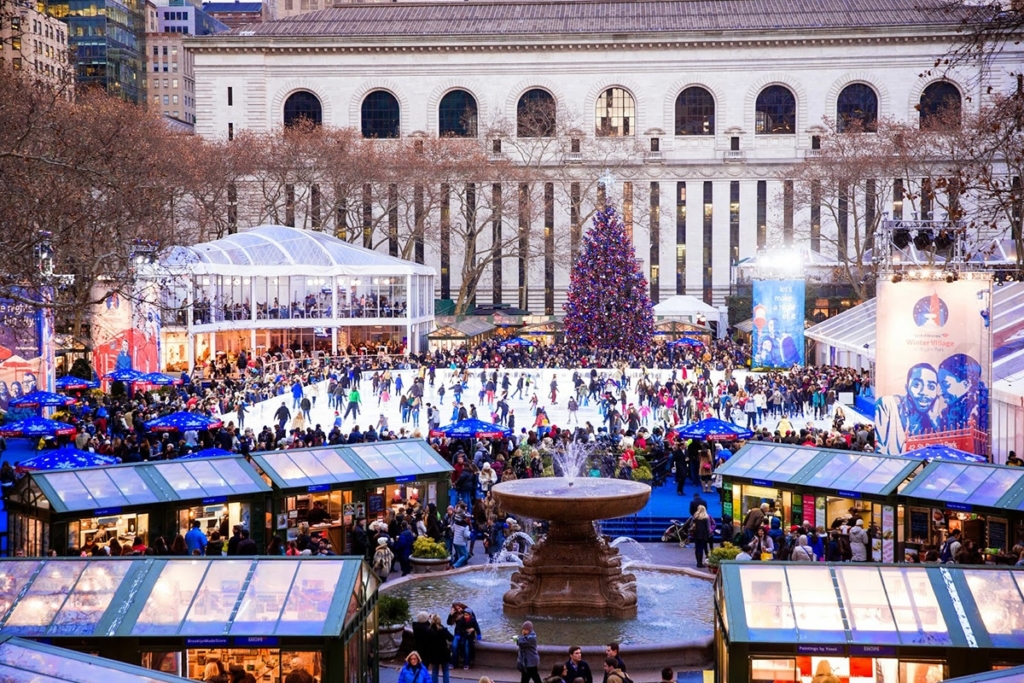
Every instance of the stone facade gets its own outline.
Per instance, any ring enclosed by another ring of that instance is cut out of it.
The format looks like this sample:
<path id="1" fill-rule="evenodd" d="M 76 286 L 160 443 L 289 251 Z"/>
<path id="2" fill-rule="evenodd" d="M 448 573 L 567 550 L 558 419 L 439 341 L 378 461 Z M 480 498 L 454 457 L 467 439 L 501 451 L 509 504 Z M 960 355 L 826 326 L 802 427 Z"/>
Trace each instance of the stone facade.
<path id="1" fill-rule="evenodd" d="M 914 122 L 925 87 L 941 79 L 954 85 L 967 108 L 983 105 L 991 92 L 1010 92 L 1021 57 L 1021 46 L 1009 47 L 983 67 L 964 65 L 923 77 L 959 38 L 959 18 L 909 2 L 861 1 L 859 17 L 832 1 L 805 11 L 758 0 L 689 3 L 666 0 L 660 2 L 467 3 L 443 5 L 350 5 L 234 31 L 226 35 L 186 41 L 195 55 L 197 133 L 212 138 L 247 129 L 266 132 L 282 126 L 285 103 L 297 91 L 311 92 L 321 103 L 323 125 L 360 128 L 363 100 L 380 89 L 393 95 L 399 107 L 401 137 L 439 134 L 439 103 L 446 94 L 461 88 L 475 97 L 480 143 L 493 150 L 498 130 L 516 121 L 518 104 L 526 91 L 541 89 L 553 97 L 571 143 L 543 163 L 573 167 L 557 184 L 552 230 L 563 235 L 570 227 L 571 174 L 582 188 L 584 205 L 598 201 L 598 178 L 605 178 L 610 202 L 631 205 L 634 242 L 658 300 L 677 293 L 693 294 L 719 306 L 730 292 L 731 265 L 781 241 L 783 226 L 808 224 L 810 212 L 785 207 L 783 169 L 812 155 L 824 118 L 835 118 L 839 94 L 850 84 L 866 84 L 877 96 L 877 117 Z M 521 279 L 514 264 L 503 267 L 501 300 L 537 311 L 560 313 L 570 275 L 567 264 L 546 275 L 543 259 L 532 259 Z M 612 87 L 626 92 L 633 101 L 625 144 L 632 145 L 625 162 L 609 163 L 597 109 Z M 714 121 L 706 130 L 677 135 L 676 98 L 692 86 L 705 89 L 713 99 Z M 782 86 L 795 97 L 795 122 L 772 134 L 757 106 L 759 96 L 772 86 Z M 438 244 L 427 244 L 426 262 L 437 267 L 441 260 Z M 500 153 L 516 158 L 521 150 L 507 141 Z M 488 303 L 492 287 L 482 285 L 477 303 Z M 451 290 L 458 291 L 458 274 L 452 274 Z"/>
<path id="2" fill-rule="evenodd" d="M 67 27 L 63 22 L 39 10 L 33 2 L 24 1 L 14 2 L 4 1 L 0 13 L 0 65 L 29 73 L 42 80 L 55 83 L 64 80 L 71 80 L 66 72 L 69 68 L 69 53 Z M 73 83 L 68 82 L 68 87 L 73 88 Z"/>

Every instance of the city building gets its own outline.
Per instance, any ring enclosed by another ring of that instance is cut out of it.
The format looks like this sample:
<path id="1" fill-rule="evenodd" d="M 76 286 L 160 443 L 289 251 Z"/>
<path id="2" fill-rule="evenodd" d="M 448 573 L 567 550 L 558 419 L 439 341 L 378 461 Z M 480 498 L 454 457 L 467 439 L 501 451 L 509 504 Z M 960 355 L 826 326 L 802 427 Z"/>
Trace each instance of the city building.
<path id="1" fill-rule="evenodd" d="M 145 69 L 150 107 L 177 121 L 191 125 L 195 123 L 195 85 L 193 63 L 193 55 L 183 48 L 184 37 L 192 35 L 209 35 L 229 30 L 227 26 L 211 16 L 198 7 L 176 0 L 173 4 L 166 6 L 157 6 L 147 0 L 147 17 L 156 24 L 154 28 L 147 24 L 147 49 Z"/>
<path id="2" fill-rule="evenodd" d="M 76 67 L 76 82 L 81 85 L 102 87 L 111 95 L 136 103 L 145 102 L 146 94 L 142 71 L 146 25 L 145 0 L 47 0 L 45 7 L 47 13 L 62 20 L 66 25 Z"/>
<path id="3" fill-rule="evenodd" d="M 606 199 L 621 210 L 657 302 L 674 294 L 689 294 L 721 307 L 731 292 L 731 267 L 765 247 L 785 245 L 820 252 L 825 262 L 836 258 L 839 227 L 807 206 L 795 206 L 786 170 L 816 155 L 826 120 L 863 113 L 867 120 L 929 121 L 939 101 L 971 110 L 1015 89 L 1022 47 L 1010 44 L 982 63 L 958 62 L 938 74 L 932 68 L 963 36 L 969 7 L 952 12 L 944 0 L 862 0 L 855 7 L 833 0 L 805 7 L 754 0 L 692 2 L 631 0 L 624 2 L 518 2 L 436 4 L 348 4 L 185 42 L 195 55 L 197 134 L 224 139 L 243 130 L 272 131 L 301 115 L 326 126 L 351 127 L 370 137 L 420 138 L 451 135 L 476 138 L 489 153 L 537 168 L 542 210 L 504 218 L 509 231 L 541 223 L 547 240 L 541 257 L 511 253 L 483 276 L 476 303 L 510 303 L 535 313 L 560 314 L 569 282 L 570 240 L 560 238 L 586 229 L 591 210 Z M 462 258 L 464 245 L 435 239 L 422 249 L 422 259 L 440 272 L 437 297 L 448 300 L 459 289 L 460 272 L 444 265 Z M 535 130 L 538 111 L 555 121 L 548 129 Z M 902 207 L 903 197 L 893 197 L 892 210 Z M 813 239 L 811 229 L 834 240 Z M 451 202 L 452 216 L 465 209 Z"/>
<path id="4" fill-rule="evenodd" d="M 56 83 L 64 80 L 69 66 L 68 38 L 67 27 L 59 20 L 49 16 L 38 9 L 35 3 L 27 0 L 4 1 L 0 13 L 0 68 L 8 66 L 17 71 L 23 71 L 34 75 L 41 80 Z"/>
<path id="5" fill-rule="evenodd" d="M 203 10 L 221 22 L 234 29 L 250 24 L 263 22 L 264 18 L 264 6 L 262 2 L 242 2 L 238 0 L 224 2 L 208 2 L 203 4 Z"/>

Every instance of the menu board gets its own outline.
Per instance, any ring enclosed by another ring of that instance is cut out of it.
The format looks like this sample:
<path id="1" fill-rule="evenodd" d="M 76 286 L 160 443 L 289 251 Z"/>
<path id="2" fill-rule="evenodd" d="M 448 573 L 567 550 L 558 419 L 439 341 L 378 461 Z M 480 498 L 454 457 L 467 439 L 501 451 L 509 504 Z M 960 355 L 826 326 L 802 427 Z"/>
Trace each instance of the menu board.
<path id="1" fill-rule="evenodd" d="M 1003 550 L 1007 550 L 1007 537 L 1008 525 L 1005 520 L 990 519 L 988 525 L 988 547 Z"/>
<path id="2" fill-rule="evenodd" d="M 815 497 L 812 495 L 804 495 L 802 505 L 802 510 L 803 520 L 810 522 L 816 526 L 818 526 L 816 522 L 815 507 Z"/>
<path id="3" fill-rule="evenodd" d="M 929 511 L 922 509 L 910 509 L 910 532 L 908 542 L 921 543 L 927 542 L 929 535 Z"/>
<path id="4" fill-rule="evenodd" d="M 367 497 L 367 503 L 368 513 L 375 516 L 384 512 L 385 505 L 384 504 L 384 496 L 381 494 L 369 494 Z"/>

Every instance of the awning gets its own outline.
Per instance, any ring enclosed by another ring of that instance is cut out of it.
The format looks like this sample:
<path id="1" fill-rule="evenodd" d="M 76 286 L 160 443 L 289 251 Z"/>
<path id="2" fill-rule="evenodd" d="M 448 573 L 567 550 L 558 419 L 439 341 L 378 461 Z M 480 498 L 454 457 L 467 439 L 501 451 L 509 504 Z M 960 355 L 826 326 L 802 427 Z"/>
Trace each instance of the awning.
<path id="1" fill-rule="evenodd" d="M 719 313 L 718 309 L 693 296 L 685 295 L 676 295 L 668 298 L 652 307 L 655 317 L 690 317 L 695 318 L 699 316 L 709 317 L 717 321 Z"/>
<path id="2" fill-rule="evenodd" d="M 0 638 L 0 680 L 14 683 L 42 681 L 62 683 L 80 683 L 84 681 L 102 681 L 106 683 L 181 683 L 181 677 L 97 656 L 17 637 Z"/>
<path id="3" fill-rule="evenodd" d="M 871 299 L 813 326 L 805 331 L 805 336 L 825 345 L 864 356 L 873 361 L 875 356 L 877 299 Z"/>
<path id="4" fill-rule="evenodd" d="M 452 466 L 420 438 L 345 446 L 258 452 L 252 454 L 253 460 L 271 479 L 277 487 L 284 489 L 365 481 L 380 481 L 404 477 L 444 473 L 452 471 Z"/>
<path id="5" fill-rule="evenodd" d="M 975 507 L 984 507 L 1010 511 L 1024 511 L 1024 468 L 976 463 L 958 463 L 945 461 L 933 461 L 900 493 L 909 500 L 926 501 L 933 506 L 937 502 L 958 510 L 969 510 Z"/>
<path id="6" fill-rule="evenodd" d="M 317 557 L 225 557 L 80 559 L 76 558 L 21 558 L 0 560 L 0 621 L 5 635 L 54 638 L 127 637 L 137 638 L 266 636 L 338 637 L 351 617 L 350 602 L 360 606 L 372 597 L 377 582 L 361 558 Z"/>
<path id="7" fill-rule="evenodd" d="M 743 479 L 758 484 L 773 487 L 783 485 L 835 490 L 840 497 L 848 492 L 881 496 L 887 496 L 896 492 L 898 486 L 922 465 L 921 461 L 866 453 L 760 442 L 751 442 L 742 448 L 716 471 L 727 480 Z"/>
<path id="8" fill-rule="evenodd" d="M 496 329 L 495 325 L 484 319 L 478 318 L 468 318 L 468 319 L 445 326 L 428 334 L 428 339 L 434 340 L 445 339 L 469 339 L 486 333 Z"/>

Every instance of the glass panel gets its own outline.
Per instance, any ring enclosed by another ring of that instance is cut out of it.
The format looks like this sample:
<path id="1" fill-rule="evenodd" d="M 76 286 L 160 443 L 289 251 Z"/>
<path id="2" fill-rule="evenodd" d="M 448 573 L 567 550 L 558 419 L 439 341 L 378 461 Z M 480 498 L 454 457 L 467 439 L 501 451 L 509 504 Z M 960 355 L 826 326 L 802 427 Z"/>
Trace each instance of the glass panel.
<path id="1" fill-rule="evenodd" d="M 1024 602 L 1010 571 L 996 571 L 964 570 L 963 573 L 986 629 L 993 640 L 993 647 L 1017 648 L 1024 645 Z"/>
<path id="2" fill-rule="evenodd" d="M 128 500 L 130 504 L 143 504 L 157 502 L 157 496 L 146 484 L 135 469 L 131 467 L 123 467 L 119 468 L 112 468 L 106 471 L 110 477 L 118 487 L 121 492 Z"/>
<path id="3" fill-rule="evenodd" d="M 866 493 L 879 493 L 889 485 L 893 480 L 907 465 L 906 461 L 893 458 L 879 458 L 879 463 L 875 470 L 862 481 L 858 486 L 858 491 Z"/>
<path id="4" fill-rule="evenodd" d="M 255 635 L 271 633 L 279 618 L 289 588 L 300 563 L 296 562 L 261 562 L 257 564 L 236 616 L 231 625 L 230 631 L 231 635 Z"/>
<path id="5" fill-rule="evenodd" d="M 217 470 L 211 461 L 198 460 L 190 464 L 189 469 L 190 474 L 196 479 L 207 495 L 227 495 L 234 492 Z"/>
<path id="6" fill-rule="evenodd" d="M 842 474 L 845 470 L 853 465 L 857 457 L 849 454 L 837 454 L 832 457 L 832 459 L 825 463 L 810 479 L 808 484 L 825 488 L 830 488 L 834 480 Z"/>
<path id="7" fill-rule="evenodd" d="M 6 683 L 39 683 L 39 677 L 37 673 L 17 669 L 4 665 L 0 665 L 0 677 Z"/>
<path id="8" fill-rule="evenodd" d="M 849 465 L 842 468 L 836 472 L 836 476 L 832 481 L 832 486 L 837 489 L 858 490 L 859 485 L 874 469 L 877 465 L 877 459 L 872 457 L 844 455 L 836 459 L 843 461 L 849 461 Z M 835 467 L 830 467 L 834 472 Z"/>
<path id="9" fill-rule="evenodd" d="M 186 560 L 180 561 L 170 560 L 163 568 L 150 594 L 145 598 L 146 605 L 133 627 L 131 635 L 175 635 L 207 568 L 211 562 L 207 560 Z"/>
<path id="10" fill-rule="evenodd" d="M 172 489 L 176 492 L 180 499 L 195 498 L 202 498 L 204 495 L 204 491 L 181 463 L 169 463 L 167 464 L 161 464 L 156 466 L 157 472 L 166 479 Z"/>
<path id="11" fill-rule="evenodd" d="M 99 507 L 122 506 L 127 504 L 128 502 L 104 470 L 81 470 L 76 473 L 81 481 L 91 494 Z"/>
<path id="12" fill-rule="evenodd" d="M 407 453 L 405 448 L 396 444 L 381 444 L 371 448 L 383 456 L 396 468 L 404 475 L 412 474 L 421 472 L 422 468 L 415 464 L 414 459 Z"/>
<path id="13" fill-rule="evenodd" d="M 401 450 L 405 455 L 409 459 L 425 473 L 442 471 L 444 466 L 439 463 L 438 459 L 432 450 L 420 446 L 418 442 L 399 442 L 392 445 Z M 380 444 L 376 447 L 381 451 L 391 445 Z"/>
<path id="14" fill-rule="evenodd" d="M 826 633 L 835 634 L 835 638 L 845 640 L 845 632 L 837 595 L 829 572 L 814 567 L 800 568 L 789 567 L 786 571 L 798 628 L 801 640 L 828 640 Z M 815 632 L 810 634 L 805 634 L 809 631 Z"/>
<path id="15" fill-rule="evenodd" d="M 746 477 L 751 478 L 764 478 L 785 460 L 790 453 L 790 450 L 785 448 L 776 448 L 769 451 L 765 451 L 754 465 L 747 470 Z"/>
<path id="16" fill-rule="evenodd" d="M 14 609 L 4 628 L 4 633 L 19 634 L 43 634 L 64 602 L 66 596 L 86 565 L 86 561 L 73 561 L 71 562 L 48 562 L 36 577 L 29 590 Z"/>
<path id="17" fill-rule="evenodd" d="M 222 459 L 218 460 L 210 461 L 212 465 L 232 489 L 236 493 L 243 493 L 254 492 L 260 490 L 258 483 L 246 472 L 237 460 L 229 459 Z"/>
<path id="18" fill-rule="evenodd" d="M 935 645 L 951 643 L 929 576 L 926 572 L 918 569 L 882 568 L 880 571 L 895 621 L 900 632 L 901 641 L 904 645 L 921 644 Z"/>
<path id="19" fill-rule="evenodd" d="M 937 498 L 939 494 L 945 490 L 949 485 L 965 468 L 965 466 L 951 463 L 940 463 L 932 472 L 924 476 L 924 478 L 914 491 L 915 497 L 928 498 Z"/>
<path id="20" fill-rule="evenodd" d="M 773 447 L 756 445 L 749 448 L 740 458 L 732 457 L 724 467 L 723 471 L 735 476 L 746 476 L 746 473 L 760 461 Z"/>
<path id="21" fill-rule="evenodd" d="M 360 459 L 378 476 L 384 478 L 398 476 L 400 473 L 398 469 L 383 456 L 373 448 L 362 447 L 357 449 L 352 449 L 356 456 Z"/>
<path id="22" fill-rule="evenodd" d="M 289 457 L 302 469 L 313 483 L 330 483 L 334 481 L 334 477 L 331 474 L 315 456 L 314 454 L 308 451 L 296 450 L 289 453 Z"/>
<path id="23" fill-rule="evenodd" d="M 1020 480 L 1024 473 L 1016 469 L 994 469 L 988 479 L 971 497 L 970 502 L 975 505 L 993 505 L 1009 491 Z"/>
<path id="24" fill-rule="evenodd" d="M 300 564 L 276 631 L 276 635 L 319 635 L 323 633 L 324 625 L 344 563 L 343 561 L 307 561 Z"/>
<path id="25" fill-rule="evenodd" d="M 899 637 L 882 581 L 877 569 L 873 568 L 859 568 L 835 567 L 836 575 L 852 634 L 852 641 L 858 643 L 899 643 Z"/>
<path id="26" fill-rule="evenodd" d="M 360 475 L 355 471 L 349 463 L 345 461 L 337 451 L 333 450 L 318 450 L 313 452 L 322 465 L 331 473 L 336 481 L 347 481 L 361 479 Z"/>
<path id="27" fill-rule="evenodd" d="M 306 477 L 304 472 L 284 453 L 278 453 L 276 454 L 263 456 L 268 465 L 284 480 L 291 486 L 303 486 L 311 484 L 311 481 Z"/>
<path id="28" fill-rule="evenodd" d="M 783 567 L 766 567 L 744 566 L 739 569 L 747 626 L 751 629 L 762 629 L 782 631 L 776 635 L 779 641 L 793 640 L 795 624 L 785 574 Z"/>
<path id="29" fill-rule="evenodd" d="M 767 477 L 769 480 L 782 479 L 789 479 L 809 463 L 809 462 L 820 453 L 812 449 L 794 449 L 792 453 Z"/>
<path id="30" fill-rule="evenodd" d="M 91 661 L 83 661 L 80 655 L 63 657 L 30 647 L 23 647 L 9 642 L 0 645 L 0 679 L 5 683 L 19 681 L 30 681 L 38 683 L 42 680 L 57 680 L 78 683 L 93 683 L 100 680 L 106 683 L 156 683 L 156 678 L 126 672 L 113 668 L 119 664 L 104 664 L 103 660 Z"/>
<path id="31" fill-rule="evenodd" d="M 988 468 L 980 467 L 967 467 L 957 476 L 940 497 L 940 500 L 954 502 L 965 502 L 969 500 L 972 494 L 989 476 L 991 472 Z"/>
<path id="32" fill-rule="evenodd" d="M 92 634 L 98 621 L 108 608 L 115 593 L 132 564 L 127 562 L 94 560 L 88 564 L 67 600 L 54 620 L 48 632 L 49 635 L 88 635 Z"/>
<path id="33" fill-rule="evenodd" d="M 180 635 L 215 635 L 223 633 L 236 604 L 244 581 L 252 565 L 252 559 L 242 561 L 217 561 L 210 563 L 210 567 L 180 630 Z"/>
<path id="34" fill-rule="evenodd" d="M 10 609 L 15 599 L 25 586 L 35 571 L 39 566 L 41 562 L 19 561 L 0 562 L 0 617 L 6 614 Z"/>
<path id="35" fill-rule="evenodd" d="M 86 488 L 78 478 L 74 472 L 64 472 L 45 475 L 45 481 L 53 487 L 57 495 L 68 508 L 73 510 L 92 509 L 99 507 Z"/>

